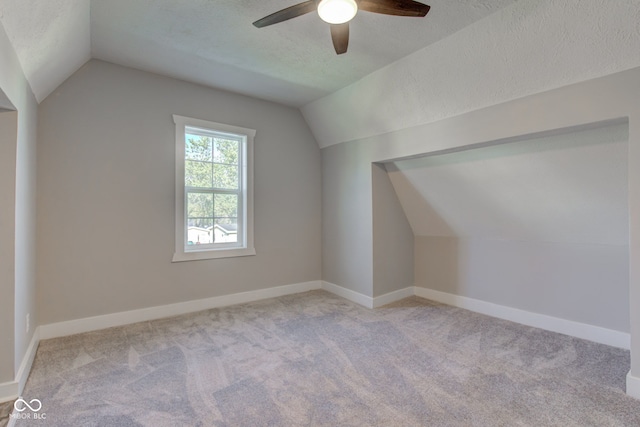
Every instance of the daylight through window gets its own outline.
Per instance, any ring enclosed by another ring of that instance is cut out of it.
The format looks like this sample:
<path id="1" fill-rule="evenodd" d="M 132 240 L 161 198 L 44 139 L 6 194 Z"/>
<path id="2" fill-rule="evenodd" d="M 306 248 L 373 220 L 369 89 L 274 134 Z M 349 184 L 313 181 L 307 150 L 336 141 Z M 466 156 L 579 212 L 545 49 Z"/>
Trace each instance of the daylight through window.
<path id="1" fill-rule="evenodd" d="M 177 195 L 176 214 L 176 251 L 174 261 L 248 255 L 254 254 L 251 235 L 252 212 L 250 156 L 255 131 L 211 122 L 174 116 L 176 124 L 177 163 L 176 168 L 176 191 Z"/>

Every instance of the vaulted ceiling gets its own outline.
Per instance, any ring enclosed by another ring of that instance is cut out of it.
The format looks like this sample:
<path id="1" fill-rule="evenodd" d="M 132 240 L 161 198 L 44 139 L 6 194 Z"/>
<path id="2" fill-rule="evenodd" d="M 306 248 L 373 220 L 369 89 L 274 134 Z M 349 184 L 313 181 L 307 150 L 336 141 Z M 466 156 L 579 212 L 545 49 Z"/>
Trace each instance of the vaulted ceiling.
<path id="1" fill-rule="evenodd" d="M 0 20 L 15 49 L 37 100 L 41 101 L 88 60 L 93 58 L 295 106 L 301 106 L 334 92 L 397 60 L 438 41 L 515 2 L 511 0 L 425 0 L 432 8 L 426 18 L 406 18 L 359 12 L 350 25 L 351 34 L 348 53 L 338 56 L 333 50 L 328 26 L 314 12 L 261 30 L 251 26 L 253 21 L 283 8 L 296 4 L 298 0 L 3 0 L 0 4 Z"/>

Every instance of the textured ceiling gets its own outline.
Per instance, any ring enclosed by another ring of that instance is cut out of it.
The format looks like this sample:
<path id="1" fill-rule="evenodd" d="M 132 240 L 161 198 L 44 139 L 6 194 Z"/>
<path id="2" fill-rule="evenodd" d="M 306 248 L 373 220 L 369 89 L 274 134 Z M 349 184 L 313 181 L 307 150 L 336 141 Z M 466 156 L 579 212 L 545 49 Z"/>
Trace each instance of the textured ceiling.
<path id="1" fill-rule="evenodd" d="M 628 245 L 628 124 L 623 124 L 447 154 L 401 161 L 386 165 L 390 177 L 414 233 L 420 236 L 459 236 L 457 237 Z"/>
<path id="2" fill-rule="evenodd" d="M 442 119 L 496 104 L 640 66 L 640 0 L 521 0 L 447 37 L 370 74 L 351 85 L 303 107 L 302 111 L 320 147 L 383 134 Z"/>
<path id="3" fill-rule="evenodd" d="M 42 101 L 46 97 L 90 58 L 90 29 L 89 25 L 90 7 L 90 0 L 0 0 L 0 20 L 17 54 L 26 77 L 38 101 Z"/>
<path id="4" fill-rule="evenodd" d="M 426 18 L 404 18 L 360 12 L 352 22 L 349 52 L 338 57 L 332 47 L 328 26 L 313 13 L 269 27 L 257 29 L 250 24 L 257 19 L 298 2 L 293 0 L 3 0 L 0 4 L 0 20 L 13 44 L 37 99 L 41 101 L 90 57 L 291 105 L 300 106 L 333 92 L 415 51 L 444 38 L 510 4 L 516 0 L 426 0 L 433 7 Z"/>
<path id="5" fill-rule="evenodd" d="M 523 0 L 505 8 L 445 38 L 368 75 L 355 83 L 303 107 L 302 111 L 320 147 L 383 134 L 442 119 L 496 104 L 640 66 L 640 0 Z"/>

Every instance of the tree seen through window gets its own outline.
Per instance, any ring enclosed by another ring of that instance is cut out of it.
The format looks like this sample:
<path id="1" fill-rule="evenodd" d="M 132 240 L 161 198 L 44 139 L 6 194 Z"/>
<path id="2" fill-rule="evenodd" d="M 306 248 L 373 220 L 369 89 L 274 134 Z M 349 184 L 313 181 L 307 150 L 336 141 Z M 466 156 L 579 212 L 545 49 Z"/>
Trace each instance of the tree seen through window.
<path id="1" fill-rule="evenodd" d="M 237 235 L 238 213 L 240 200 L 239 175 L 241 168 L 240 161 L 240 140 L 186 133 L 185 138 L 185 183 L 187 199 L 188 243 L 193 244 L 224 242 L 237 242 Z"/>

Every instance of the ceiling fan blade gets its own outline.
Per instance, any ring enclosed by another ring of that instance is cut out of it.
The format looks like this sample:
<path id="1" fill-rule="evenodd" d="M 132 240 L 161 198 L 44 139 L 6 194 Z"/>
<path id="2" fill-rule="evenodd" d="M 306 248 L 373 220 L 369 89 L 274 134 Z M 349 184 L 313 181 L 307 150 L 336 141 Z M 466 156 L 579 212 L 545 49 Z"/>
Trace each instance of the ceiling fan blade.
<path id="1" fill-rule="evenodd" d="M 256 27 L 260 28 L 282 22 L 308 13 L 316 10 L 316 0 L 309 0 L 281 10 L 256 21 L 252 24 Z"/>
<path id="2" fill-rule="evenodd" d="M 347 52 L 349 39 L 349 26 L 348 22 L 341 24 L 331 24 L 331 34 L 334 47 L 337 54 L 339 55 Z"/>
<path id="3" fill-rule="evenodd" d="M 358 8 L 365 11 L 382 14 L 401 16 L 423 17 L 430 11 L 430 6 L 411 0 L 358 0 Z"/>

